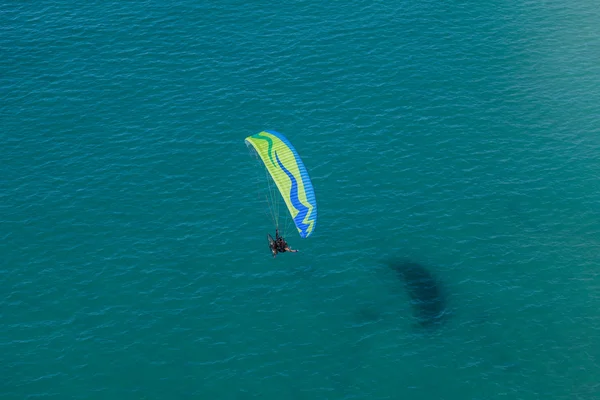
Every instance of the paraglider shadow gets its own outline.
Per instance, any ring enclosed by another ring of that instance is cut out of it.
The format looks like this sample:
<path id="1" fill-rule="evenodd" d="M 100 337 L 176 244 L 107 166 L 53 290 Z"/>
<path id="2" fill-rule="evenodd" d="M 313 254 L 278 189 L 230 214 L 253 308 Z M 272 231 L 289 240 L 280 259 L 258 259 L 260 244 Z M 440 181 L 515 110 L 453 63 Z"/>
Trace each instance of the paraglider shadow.
<path id="1" fill-rule="evenodd" d="M 410 299 L 410 303 L 413 310 L 413 315 L 419 327 L 427 329 L 437 329 L 446 321 L 450 313 L 447 302 L 447 297 L 438 279 L 424 266 L 418 263 L 405 259 L 392 259 L 385 262 L 393 270 L 402 281 Z"/>

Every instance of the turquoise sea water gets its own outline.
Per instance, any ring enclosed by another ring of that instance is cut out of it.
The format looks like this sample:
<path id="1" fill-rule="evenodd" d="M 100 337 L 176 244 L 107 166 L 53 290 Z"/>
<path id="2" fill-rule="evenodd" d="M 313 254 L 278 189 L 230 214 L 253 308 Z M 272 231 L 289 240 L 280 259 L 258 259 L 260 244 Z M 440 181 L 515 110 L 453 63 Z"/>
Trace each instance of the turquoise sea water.
<path id="1" fill-rule="evenodd" d="M 0 131 L 2 160 L 0 202 L 0 398 L 5 399 L 420 399 L 600 399 L 600 288 L 598 272 L 600 257 L 600 14 L 595 2 L 363 2 L 148 2 L 109 2 L 6 2 L 0 5 Z M 256 195 L 257 166 L 243 143 L 245 137 L 265 129 L 278 130 L 294 143 L 312 178 L 320 211 L 315 235 L 305 241 L 288 231 L 288 242 L 301 253 L 270 257 L 264 235 L 275 230 Z M 449 314 L 442 326 L 425 331 L 415 324 L 416 311 L 400 277 L 386 263 L 391 257 L 420 263 L 437 281 Z"/>

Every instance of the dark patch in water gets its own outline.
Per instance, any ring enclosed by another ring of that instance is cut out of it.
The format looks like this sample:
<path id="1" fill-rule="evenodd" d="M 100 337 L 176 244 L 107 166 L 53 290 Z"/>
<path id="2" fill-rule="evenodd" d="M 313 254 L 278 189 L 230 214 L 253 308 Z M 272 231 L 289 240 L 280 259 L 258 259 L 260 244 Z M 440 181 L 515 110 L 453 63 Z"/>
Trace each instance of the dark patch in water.
<path id="1" fill-rule="evenodd" d="M 362 324 L 367 323 L 371 323 L 379 321 L 382 319 L 381 313 L 378 309 L 373 306 L 363 306 L 357 310 L 356 314 L 358 321 Z"/>
<path id="2" fill-rule="evenodd" d="M 447 314 L 447 309 L 446 300 L 442 289 L 435 277 L 423 266 L 417 263 L 407 260 L 387 262 L 389 266 L 398 273 L 399 277 L 403 280 L 405 287 L 410 297 L 415 317 L 419 325 L 424 328 L 438 328 L 444 321 Z"/>

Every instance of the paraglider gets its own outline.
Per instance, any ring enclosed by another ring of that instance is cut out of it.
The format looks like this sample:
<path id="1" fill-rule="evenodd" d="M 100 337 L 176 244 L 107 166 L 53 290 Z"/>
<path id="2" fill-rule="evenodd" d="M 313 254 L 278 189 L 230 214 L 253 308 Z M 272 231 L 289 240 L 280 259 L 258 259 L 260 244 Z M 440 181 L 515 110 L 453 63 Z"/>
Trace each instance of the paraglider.
<path id="1" fill-rule="evenodd" d="M 274 256 L 279 252 L 297 252 L 290 249 L 285 240 L 279 233 L 281 231 L 285 234 L 286 225 L 281 230 L 279 224 L 280 210 L 279 204 L 282 200 L 286 206 L 288 213 L 301 238 L 307 238 L 314 233 L 317 217 L 317 205 L 312 183 L 305 167 L 299 155 L 287 138 L 280 133 L 273 131 L 263 131 L 257 134 L 246 137 L 245 142 L 247 146 L 255 156 L 257 160 L 266 173 L 268 191 L 265 196 L 276 231 L 276 236 L 275 240 L 268 234 L 269 246 Z"/>
<path id="2" fill-rule="evenodd" d="M 274 258 L 278 253 L 289 252 L 298 252 L 298 250 L 291 249 L 284 238 L 279 235 L 278 229 L 276 229 L 276 237 L 275 241 L 270 234 L 268 234 L 269 246 Z"/>

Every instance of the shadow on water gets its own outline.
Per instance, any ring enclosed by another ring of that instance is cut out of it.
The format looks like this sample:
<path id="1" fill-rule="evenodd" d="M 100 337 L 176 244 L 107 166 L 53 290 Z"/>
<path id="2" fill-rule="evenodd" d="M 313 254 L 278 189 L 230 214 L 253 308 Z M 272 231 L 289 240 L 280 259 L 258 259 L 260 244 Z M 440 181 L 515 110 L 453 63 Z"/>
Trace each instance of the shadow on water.
<path id="1" fill-rule="evenodd" d="M 443 324 L 449 315 L 449 310 L 447 306 L 447 300 L 442 287 L 438 281 L 430 271 L 424 266 L 418 263 L 404 259 L 390 260 L 386 262 L 391 269 L 395 271 L 403 282 L 411 301 L 414 316 L 419 326 L 426 329 L 437 329 Z"/>

